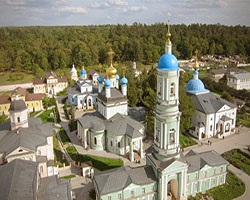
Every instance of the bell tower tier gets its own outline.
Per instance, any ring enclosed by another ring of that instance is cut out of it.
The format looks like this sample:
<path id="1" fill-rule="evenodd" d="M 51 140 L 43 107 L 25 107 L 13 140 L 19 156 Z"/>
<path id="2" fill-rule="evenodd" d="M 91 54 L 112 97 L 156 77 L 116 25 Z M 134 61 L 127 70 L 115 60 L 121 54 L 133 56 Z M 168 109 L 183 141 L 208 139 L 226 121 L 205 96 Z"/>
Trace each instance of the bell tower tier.
<path id="1" fill-rule="evenodd" d="M 158 68 L 157 71 L 157 103 L 155 111 L 154 147 L 154 150 L 158 153 L 154 155 L 158 158 L 157 159 L 161 161 L 165 161 L 173 157 L 179 157 L 180 147 L 179 142 L 179 138 L 180 116 L 181 114 L 179 110 L 179 98 L 178 94 L 179 82 L 179 69 L 175 70 L 162 70 Z"/>

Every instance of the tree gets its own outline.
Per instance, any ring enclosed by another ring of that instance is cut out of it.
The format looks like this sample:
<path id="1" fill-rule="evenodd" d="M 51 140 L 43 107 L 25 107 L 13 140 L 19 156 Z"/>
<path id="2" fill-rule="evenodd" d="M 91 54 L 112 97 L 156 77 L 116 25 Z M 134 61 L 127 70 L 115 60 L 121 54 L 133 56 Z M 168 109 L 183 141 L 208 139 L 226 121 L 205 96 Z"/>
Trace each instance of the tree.
<path id="1" fill-rule="evenodd" d="M 234 101 L 234 99 L 228 92 L 224 91 L 223 92 L 221 96 L 221 98 L 225 99 L 230 102 L 233 103 Z"/>

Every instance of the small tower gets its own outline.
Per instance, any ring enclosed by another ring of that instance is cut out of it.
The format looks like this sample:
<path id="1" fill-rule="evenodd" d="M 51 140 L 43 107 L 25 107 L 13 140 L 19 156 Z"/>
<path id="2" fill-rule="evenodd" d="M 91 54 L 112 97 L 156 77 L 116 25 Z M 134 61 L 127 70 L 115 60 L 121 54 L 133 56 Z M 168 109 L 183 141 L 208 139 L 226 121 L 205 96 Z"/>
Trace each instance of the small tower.
<path id="1" fill-rule="evenodd" d="M 100 75 L 97 79 L 98 81 L 98 93 L 102 92 L 103 87 L 103 83 L 104 79 L 103 76 Z"/>
<path id="2" fill-rule="evenodd" d="M 123 78 L 121 80 L 121 90 L 123 95 L 126 96 L 127 96 L 127 83 L 128 81 L 126 77 L 124 75 Z"/>
<path id="3" fill-rule="evenodd" d="M 111 81 L 108 77 L 105 81 L 105 94 L 107 98 L 110 98 L 111 96 L 111 90 L 110 92 L 111 85 Z"/>
<path id="4" fill-rule="evenodd" d="M 77 70 L 75 68 L 74 64 L 72 65 L 71 74 L 71 80 L 73 80 L 77 81 L 78 79 Z"/>
<path id="5" fill-rule="evenodd" d="M 10 114 L 11 130 L 16 130 L 21 127 L 23 128 L 27 128 L 28 126 L 28 109 L 25 103 L 22 99 L 16 99 L 11 102 L 11 103 L 9 111 Z"/>
<path id="6" fill-rule="evenodd" d="M 87 73 L 85 69 L 84 70 L 84 66 L 82 66 L 82 69 L 80 73 L 80 79 L 82 80 L 86 80 L 87 78 Z"/>
<path id="7" fill-rule="evenodd" d="M 205 88 L 205 87 L 203 83 L 199 78 L 198 76 L 199 72 L 199 65 L 198 61 L 197 54 L 198 53 L 196 49 L 196 61 L 193 67 L 194 68 L 193 77 L 191 80 L 189 80 L 186 86 L 186 91 L 191 94 L 197 95 L 198 94 L 208 93 L 210 91 L 206 89 Z"/>

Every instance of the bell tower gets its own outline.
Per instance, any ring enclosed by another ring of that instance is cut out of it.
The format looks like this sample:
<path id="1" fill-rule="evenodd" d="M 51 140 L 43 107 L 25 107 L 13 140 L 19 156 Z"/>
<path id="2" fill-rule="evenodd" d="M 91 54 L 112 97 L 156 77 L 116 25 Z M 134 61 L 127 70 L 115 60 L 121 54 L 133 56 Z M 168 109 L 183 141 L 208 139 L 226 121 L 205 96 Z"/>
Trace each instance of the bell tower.
<path id="1" fill-rule="evenodd" d="M 146 164 L 152 166 L 158 181 L 157 196 L 157 200 L 166 200 L 171 199 L 182 200 L 186 200 L 187 170 L 188 166 L 186 162 L 183 158 L 179 142 L 180 120 L 181 113 L 179 110 L 179 82 L 180 70 L 177 59 L 172 53 L 172 48 L 169 20 L 168 21 L 168 26 L 167 39 L 165 49 L 165 54 L 163 54 L 159 60 L 157 68 L 157 94 L 155 114 L 154 137 L 154 142 L 150 149 L 147 152 Z"/>

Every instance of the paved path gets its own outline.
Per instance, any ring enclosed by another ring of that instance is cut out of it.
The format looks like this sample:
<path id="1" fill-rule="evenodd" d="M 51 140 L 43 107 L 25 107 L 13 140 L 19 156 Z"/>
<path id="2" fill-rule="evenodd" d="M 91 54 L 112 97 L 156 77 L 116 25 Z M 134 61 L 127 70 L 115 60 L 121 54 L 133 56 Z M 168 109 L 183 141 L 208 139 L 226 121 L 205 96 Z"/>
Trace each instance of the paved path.
<path id="1" fill-rule="evenodd" d="M 245 127 L 241 127 L 243 128 L 239 128 L 239 133 L 228 137 L 224 139 L 220 139 L 214 138 L 209 139 L 212 143 L 212 145 L 208 145 L 208 140 L 203 140 L 200 144 L 190 147 L 184 149 L 184 155 L 191 149 L 197 152 L 202 152 L 206 151 L 213 150 L 220 154 L 221 154 L 232 149 L 239 149 L 246 150 L 247 146 L 250 145 L 250 129 Z M 138 164 L 132 163 L 127 159 L 121 156 L 110 153 L 103 151 L 85 150 L 76 135 L 76 131 L 70 132 L 68 126 L 68 121 L 65 117 L 64 112 L 62 108 L 64 104 L 61 104 L 61 99 L 64 97 L 58 97 L 57 105 L 58 107 L 61 120 L 61 125 L 65 130 L 70 138 L 72 143 L 80 154 L 86 154 L 100 156 L 104 157 L 122 159 L 125 165 L 135 166 L 139 166 Z M 235 200 L 250 200 L 250 176 L 240 170 L 236 168 L 232 165 L 229 165 L 228 169 L 232 172 L 238 177 L 245 183 L 246 189 L 245 193 L 240 197 Z M 145 157 L 140 164 L 141 165 L 145 165 Z M 146 149 L 151 143 L 146 143 L 144 148 Z M 84 193 L 83 191 L 77 191 L 78 195 Z M 79 113 L 78 116 L 82 116 Z M 93 189 L 93 184 L 92 187 Z"/>

